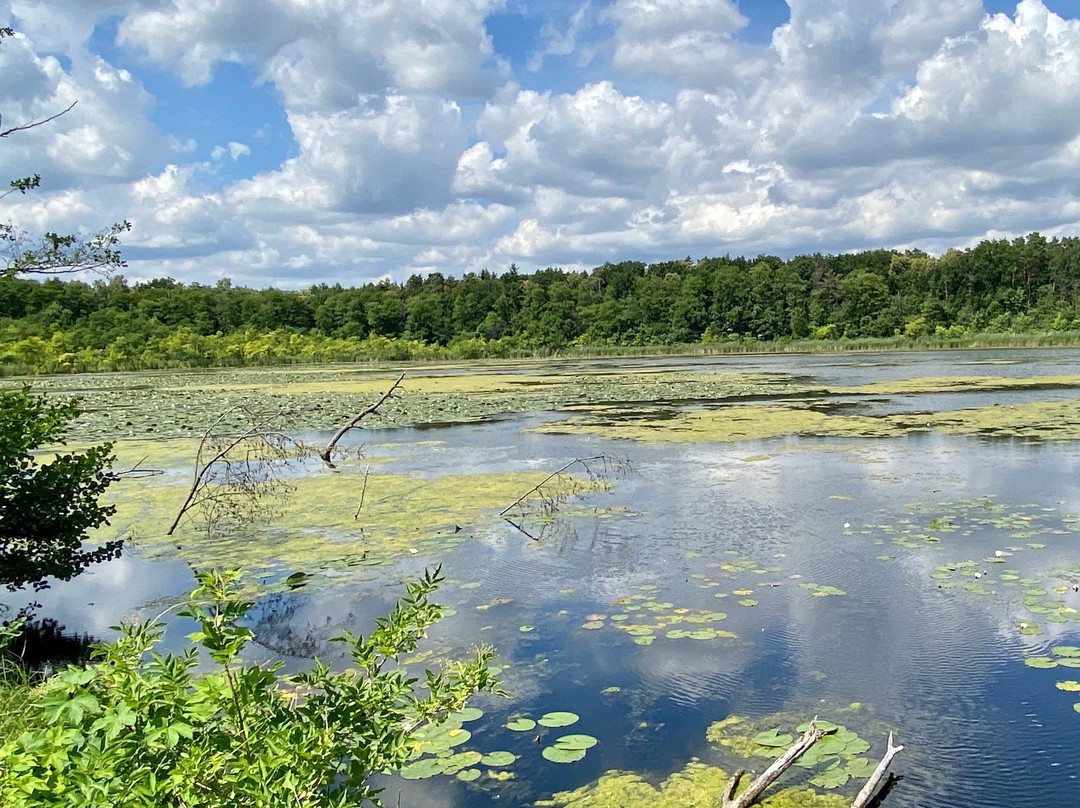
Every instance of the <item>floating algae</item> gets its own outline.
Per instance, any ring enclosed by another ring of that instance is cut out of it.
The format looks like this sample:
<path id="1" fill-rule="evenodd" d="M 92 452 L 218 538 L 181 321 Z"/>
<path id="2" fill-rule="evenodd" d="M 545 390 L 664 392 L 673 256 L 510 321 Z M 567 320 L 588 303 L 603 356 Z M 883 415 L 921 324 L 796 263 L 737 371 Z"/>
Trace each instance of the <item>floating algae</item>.
<path id="1" fill-rule="evenodd" d="M 983 407 L 933 413 L 874 416 L 831 414 L 812 409 L 809 404 L 733 405 L 707 409 L 686 409 L 625 419 L 611 419 L 600 414 L 574 417 L 532 428 L 537 432 L 556 434 L 589 434 L 648 442 L 730 442 L 756 440 L 788 436 L 881 438 L 930 431 L 956 435 L 1054 440 L 1080 440 L 1080 399 Z"/>
<path id="2" fill-rule="evenodd" d="M 220 415 L 237 405 L 266 412 L 287 411 L 304 430 L 332 430 L 371 404 L 393 384 L 398 372 L 336 367 L 300 369 L 237 369 L 188 373 L 93 374 L 33 379 L 34 392 L 81 395 L 83 411 L 68 433 L 73 441 L 113 440 L 124 437 L 182 437 L 199 435 Z M 474 365 L 467 374 L 448 367 L 411 368 L 397 393 L 363 424 L 368 427 L 473 421 L 501 414 L 628 402 L 695 401 L 790 393 L 798 389 L 786 375 L 724 372 L 682 373 L 643 370 L 608 373 L 517 373 L 504 370 L 478 371 Z M 523 369 L 542 369 L 536 363 L 518 365 Z M 0 380 L 0 388 L 13 385 Z"/>
<path id="3" fill-rule="evenodd" d="M 403 555 L 447 549 L 493 524 L 500 509 L 547 476 L 542 472 L 491 473 L 440 476 L 433 478 L 373 472 L 366 476 L 358 474 L 320 472 L 291 480 L 295 488 L 281 514 L 245 530 L 209 532 L 185 523 L 171 538 L 164 533 L 186 494 L 186 487 L 159 478 L 128 481 L 110 489 L 110 497 L 118 509 L 112 527 L 98 532 L 102 539 L 116 533 L 129 536 L 146 558 L 181 557 L 196 568 L 215 566 L 240 567 L 259 575 L 281 570 L 313 571 L 319 569 L 377 565 Z M 575 480 L 577 492 L 601 489 L 603 482 Z M 362 488 L 366 485 L 362 507 L 357 512 Z"/>

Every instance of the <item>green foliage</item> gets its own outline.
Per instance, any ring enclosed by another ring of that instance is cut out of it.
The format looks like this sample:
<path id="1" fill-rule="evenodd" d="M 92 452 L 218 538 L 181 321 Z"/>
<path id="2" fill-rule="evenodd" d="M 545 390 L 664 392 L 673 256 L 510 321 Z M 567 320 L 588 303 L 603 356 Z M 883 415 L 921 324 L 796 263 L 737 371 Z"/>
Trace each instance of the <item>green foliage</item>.
<path id="1" fill-rule="evenodd" d="M 382 361 L 495 358 L 573 350 L 700 343 L 726 350 L 759 349 L 763 343 L 810 339 L 853 346 L 868 340 L 893 339 L 907 345 L 969 344 L 975 334 L 1061 334 L 1080 329 L 1080 238 L 1045 239 L 1035 232 L 1023 239 L 990 241 L 936 258 L 920 252 L 876 250 L 855 254 L 798 256 L 787 261 L 768 256 L 690 259 L 649 265 L 630 261 L 598 267 L 587 273 L 548 268 L 526 276 L 513 267 L 501 276 L 486 271 L 459 279 L 436 273 L 398 285 L 386 281 L 357 288 L 321 285 L 299 292 L 237 288 L 226 280 L 210 287 L 164 279 L 131 285 L 119 276 L 93 283 L 31 280 L 0 275 L 0 372 L 70 372 L 369 360 Z M 7 266 L 22 274 L 21 264 L 9 253 Z"/>
<path id="2" fill-rule="evenodd" d="M 0 393 L 0 584 L 12 590 L 27 584 L 41 589 L 49 575 L 66 581 L 93 563 L 118 556 L 122 542 L 114 541 L 93 549 L 82 549 L 87 531 L 107 523 L 114 509 L 97 502 L 115 476 L 107 470 L 112 460 L 110 443 L 96 446 L 79 453 L 56 454 L 51 462 L 39 463 L 34 451 L 46 444 L 62 442 L 65 427 L 79 410 L 76 400 L 53 401 L 21 391 Z"/>
<path id="3" fill-rule="evenodd" d="M 481 647 L 470 661 L 456 663 L 439 673 L 427 672 L 422 691 L 397 663 L 399 656 L 411 652 L 442 612 L 429 598 L 442 580 L 437 570 L 410 584 L 391 615 L 379 620 L 369 637 L 345 635 L 355 668 L 338 673 L 316 660 L 311 670 L 289 679 L 279 679 L 280 663 L 268 666 L 244 665 L 239 658 L 253 633 L 239 623 L 251 605 L 238 597 L 238 573 L 204 572 L 182 613 L 201 626 L 192 637 L 216 665 L 212 671 L 199 675 L 197 651 L 167 656 L 154 651 L 164 629 L 158 621 L 124 627 L 119 641 L 99 648 L 101 659 L 86 669 L 71 667 L 53 679 L 33 711 L 41 726 L 0 748 L 0 804 L 7 806 L 166 806 L 203 807 L 350 806 L 377 802 L 377 791 L 367 783 L 371 774 L 399 769 L 409 757 L 408 734 L 462 706 L 470 695 L 482 691 L 500 692 L 488 665 L 493 651 Z"/>

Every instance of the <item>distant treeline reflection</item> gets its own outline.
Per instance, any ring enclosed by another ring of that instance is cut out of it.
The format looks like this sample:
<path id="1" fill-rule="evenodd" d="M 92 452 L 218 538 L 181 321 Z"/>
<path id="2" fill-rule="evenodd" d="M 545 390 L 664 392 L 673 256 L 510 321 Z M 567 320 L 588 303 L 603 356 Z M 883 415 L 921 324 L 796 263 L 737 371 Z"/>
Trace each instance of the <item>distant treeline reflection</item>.
<path id="1" fill-rule="evenodd" d="M 89 371 L 272 364 L 287 362 L 483 358 L 571 351 L 600 353 L 651 346 L 703 345 L 711 351 L 804 341 L 809 347 L 887 339 L 895 343 L 964 344 L 977 335 L 1048 335 L 1041 342 L 1079 342 L 1080 327 L 1080 238 L 1047 239 L 1035 232 L 1023 239 L 990 241 L 935 257 L 916 251 L 879 250 L 839 255 L 802 255 L 786 261 L 773 256 L 688 259 L 652 264 L 628 261 L 578 273 L 551 268 L 524 275 L 514 266 L 499 275 L 486 270 L 457 279 L 434 273 L 398 284 L 386 281 L 354 288 L 320 285 L 299 291 L 234 287 L 227 278 L 210 287 L 164 279 L 130 285 L 120 276 L 94 282 L 0 278 L 0 367 L 5 373 Z"/>

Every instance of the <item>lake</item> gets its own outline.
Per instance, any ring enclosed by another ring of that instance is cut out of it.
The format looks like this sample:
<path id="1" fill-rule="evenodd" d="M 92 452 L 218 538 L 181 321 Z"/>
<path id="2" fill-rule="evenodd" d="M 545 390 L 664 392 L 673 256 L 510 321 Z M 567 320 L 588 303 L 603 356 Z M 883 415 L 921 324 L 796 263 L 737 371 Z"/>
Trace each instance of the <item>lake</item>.
<path id="1" fill-rule="evenodd" d="M 593 784 L 610 770 L 636 773 L 653 786 L 679 771 L 686 783 L 712 766 L 764 768 L 770 746 L 752 740 L 818 716 L 845 727 L 862 740 L 811 768 L 793 768 L 782 784 L 820 782 L 819 792 L 852 795 L 862 781 L 829 782 L 855 758 L 879 759 L 889 730 L 905 748 L 892 767 L 904 777 L 885 801 L 890 806 L 1080 805 L 1080 493 L 1080 350 L 1016 351 L 582 361 L 422 370 L 429 393 L 454 386 L 464 421 L 444 398 L 429 399 L 420 424 L 366 428 L 348 439 L 364 453 L 332 473 L 312 462 L 295 470 L 302 514 L 220 540 L 189 533 L 172 542 L 159 535 L 162 516 L 182 500 L 192 454 L 175 442 L 156 456 L 146 434 L 133 450 L 164 475 L 120 482 L 118 526 L 136 535 L 125 556 L 36 597 L 68 630 L 110 637 L 109 626 L 133 614 L 153 617 L 193 585 L 189 563 L 248 561 L 266 591 L 251 614 L 260 654 L 296 669 L 312 656 L 345 663 L 331 638 L 344 629 L 363 633 L 403 590 L 402 581 L 437 563 L 447 577 L 436 600 L 452 608 L 413 663 L 422 666 L 481 642 L 495 645 L 509 699 L 480 698 L 447 755 L 469 753 L 433 777 L 384 777 L 385 804 L 468 807 L 529 804 Z M 466 382 L 486 374 L 525 381 L 538 391 L 522 405 L 473 411 L 496 394 Z M 557 480 L 504 521 L 497 512 L 574 458 L 604 457 Z M 237 384 L 236 371 L 169 376 L 185 393 Z M 597 740 L 573 763 L 552 762 L 543 752 L 568 733 Z M 588 805 L 620 804 L 632 781 L 610 776 Z M 48 382 L 85 391 L 91 410 L 110 387 L 85 376 Z M 292 592 L 280 584 L 293 571 L 312 573 L 308 585 Z M 173 620 L 166 641 L 178 649 L 190 627 Z M 543 391 L 569 377 L 578 387 L 545 397 Z M 676 782 L 662 795 L 636 797 L 643 807 L 671 798 Z M 319 444 L 332 433 L 322 426 L 302 436 Z M 360 491 L 371 477 L 371 500 L 358 508 Z M 567 718 L 531 724 L 549 713 L 573 713 Z M 397 511 L 423 511 L 407 524 Z M 507 766 L 495 750 L 516 756 Z"/>

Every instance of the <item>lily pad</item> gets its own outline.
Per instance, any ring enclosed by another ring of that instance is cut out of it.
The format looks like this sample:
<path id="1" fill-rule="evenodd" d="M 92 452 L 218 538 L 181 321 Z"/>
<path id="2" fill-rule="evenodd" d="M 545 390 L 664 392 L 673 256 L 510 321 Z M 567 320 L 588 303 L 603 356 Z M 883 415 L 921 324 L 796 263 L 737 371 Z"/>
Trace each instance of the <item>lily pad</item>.
<path id="1" fill-rule="evenodd" d="M 549 746 L 542 749 L 542 756 L 549 761 L 556 763 L 570 763 L 578 761 L 584 758 L 586 754 L 586 750 L 582 749 L 568 749 Z"/>
<path id="2" fill-rule="evenodd" d="M 572 734 L 559 737 L 554 743 L 555 747 L 568 750 L 577 749 L 585 750 L 594 747 L 598 742 L 596 738 L 590 735 L 582 734 Z"/>
<path id="3" fill-rule="evenodd" d="M 1051 652 L 1057 656 L 1061 657 L 1076 658 L 1080 658 L 1080 647 L 1072 646 L 1056 646 L 1051 648 Z"/>
<path id="4" fill-rule="evenodd" d="M 758 605 L 758 601 L 750 598 L 746 598 L 737 602 L 741 605 L 747 607 L 753 607 Z"/>
<path id="5" fill-rule="evenodd" d="M 1080 682 L 1072 680 L 1068 680 L 1066 681 L 1061 681 L 1056 683 L 1056 687 L 1060 690 L 1068 692 L 1080 692 Z"/>
<path id="6" fill-rule="evenodd" d="M 416 761 L 405 766 L 400 769 L 399 774 L 403 779 L 411 780 L 424 779 L 434 776 L 443 772 L 443 764 L 439 759 L 428 757 Z"/>
<path id="7" fill-rule="evenodd" d="M 537 723 L 544 727 L 555 728 L 567 726 L 574 724 L 580 719 L 576 713 L 561 711 L 547 713 L 540 718 Z"/>
<path id="8" fill-rule="evenodd" d="M 790 746 L 794 739 L 791 734 L 780 734 L 778 727 L 774 729 L 762 732 L 754 736 L 753 742 L 761 746 L 774 747 L 785 747 Z"/>
<path id="9" fill-rule="evenodd" d="M 477 769 L 467 769 L 457 773 L 457 779 L 466 782 L 474 781 L 481 776 L 481 772 Z"/>
<path id="10" fill-rule="evenodd" d="M 506 751 L 493 751 L 482 756 L 480 762 L 486 766 L 493 767 L 500 767 L 512 764 L 517 758 L 513 753 Z"/>
<path id="11" fill-rule="evenodd" d="M 520 717 L 509 722 L 504 726 L 512 731 L 520 732 L 529 731 L 536 727 L 536 721 L 528 718 Z"/>
<path id="12" fill-rule="evenodd" d="M 1058 662 L 1049 657 L 1040 656 L 1025 658 L 1025 665 L 1033 668 L 1042 669 L 1047 669 L 1056 667 Z"/>

